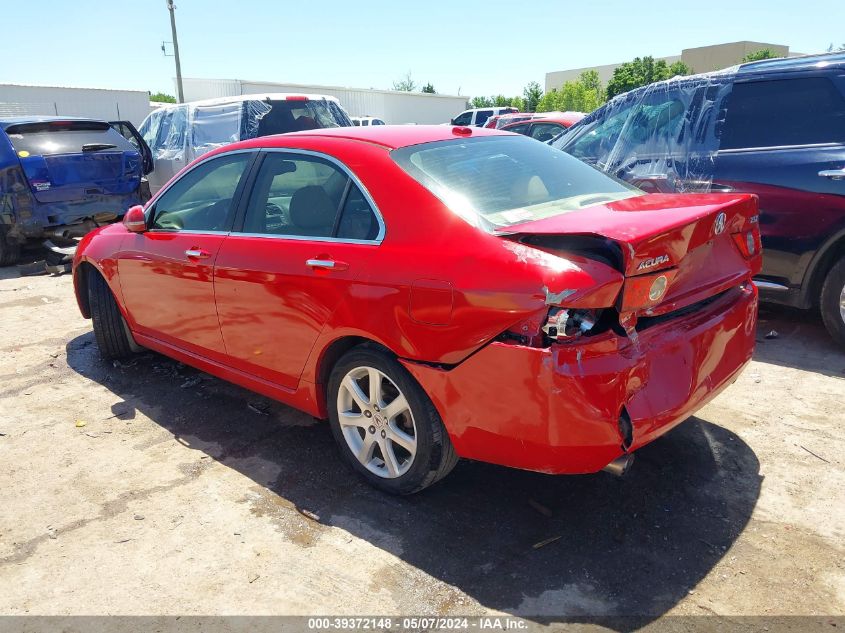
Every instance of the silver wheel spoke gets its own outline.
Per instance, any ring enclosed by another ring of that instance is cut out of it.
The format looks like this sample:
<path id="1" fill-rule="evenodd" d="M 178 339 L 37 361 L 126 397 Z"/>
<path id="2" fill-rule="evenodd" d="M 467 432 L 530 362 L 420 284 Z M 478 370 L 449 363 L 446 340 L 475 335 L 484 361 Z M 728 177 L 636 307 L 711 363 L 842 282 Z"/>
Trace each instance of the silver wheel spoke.
<path id="1" fill-rule="evenodd" d="M 400 393 L 396 398 L 384 407 L 382 412 L 387 419 L 391 421 L 398 415 L 409 410 L 409 405 L 405 397 Z"/>
<path id="2" fill-rule="evenodd" d="M 362 411 L 368 407 L 369 402 L 366 394 L 362 390 L 356 381 L 348 374 L 343 380 L 342 387 L 345 388 Z"/>
<path id="3" fill-rule="evenodd" d="M 368 426 L 367 418 L 360 414 L 347 411 L 345 412 L 339 412 L 339 421 L 342 426 L 348 426 L 364 428 Z"/>
<path id="4" fill-rule="evenodd" d="M 377 370 L 373 368 L 368 368 L 369 388 L 369 403 L 375 405 L 380 405 L 382 400 L 382 374 Z"/>
<path id="5" fill-rule="evenodd" d="M 397 427 L 393 424 L 391 424 L 388 439 L 397 444 L 413 455 L 416 449 L 416 439 Z"/>
<path id="6" fill-rule="evenodd" d="M 380 447 L 388 473 L 391 478 L 398 476 L 400 468 L 399 464 L 390 441 L 381 441 Z"/>
<path id="7" fill-rule="evenodd" d="M 845 285 L 840 294 L 840 298 L 839 305 L 840 315 L 843 321 L 845 321 Z"/>
<path id="8" fill-rule="evenodd" d="M 362 464 L 367 465 L 372 460 L 375 443 L 373 435 L 368 434 L 364 437 L 362 445 L 357 455 L 357 457 Z"/>

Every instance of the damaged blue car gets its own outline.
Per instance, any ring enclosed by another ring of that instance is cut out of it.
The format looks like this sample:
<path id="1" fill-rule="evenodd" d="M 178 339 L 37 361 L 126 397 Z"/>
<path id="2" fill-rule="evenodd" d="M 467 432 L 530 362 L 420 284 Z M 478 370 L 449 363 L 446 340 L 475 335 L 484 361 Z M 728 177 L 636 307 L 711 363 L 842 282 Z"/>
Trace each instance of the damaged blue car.
<path id="1" fill-rule="evenodd" d="M 122 121 L 109 122 L 65 117 L 29 117 L 0 119 L 0 265 L 11 265 L 18 261 L 22 246 L 29 240 L 50 240 L 50 246 L 56 243 L 63 249 L 72 248 L 73 240 L 104 224 L 116 221 L 130 207 L 145 201 L 149 196 L 144 176 L 152 170 L 152 161 L 149 149 L 130 122 Z"/>

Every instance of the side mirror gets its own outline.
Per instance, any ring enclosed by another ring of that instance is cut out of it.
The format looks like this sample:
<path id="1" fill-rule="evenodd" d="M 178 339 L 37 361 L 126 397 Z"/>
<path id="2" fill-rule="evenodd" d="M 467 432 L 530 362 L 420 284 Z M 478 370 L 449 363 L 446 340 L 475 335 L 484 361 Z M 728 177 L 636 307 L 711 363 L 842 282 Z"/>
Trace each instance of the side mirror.
<path id="1" fill-rule="evenodd" d="M 147 230 L 146 219 L 143 206 L 139 205 L 135 205 L 127 210 L 123 218 L 123 224 L 128 231 L 135 233 L 142 233 Z"/>

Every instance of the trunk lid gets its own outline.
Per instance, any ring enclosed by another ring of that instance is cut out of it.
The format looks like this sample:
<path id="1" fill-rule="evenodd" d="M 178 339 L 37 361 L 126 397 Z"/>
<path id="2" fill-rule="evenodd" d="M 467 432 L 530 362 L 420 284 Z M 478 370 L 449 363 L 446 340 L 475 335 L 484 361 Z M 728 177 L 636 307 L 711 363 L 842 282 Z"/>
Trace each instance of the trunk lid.
<path id="1" fill-rule="evenodd" d="M 615 267 L 627 277 L 618 302 L 619 312 L 631 312 L 644 316 L 655 316 L 679 309 L 718 294 L 740 283 L 759 271 L 761 266 L 757 203 L 756 197 L 745 194 L 652 194 L 593 206 L 544 219 L 508 227 L 505 233 L 535 247 L 553 251 L 569 250 L 561 239 L 576 236 L 597 236 L 611 241 L 615 249 L 609 249 L 600 259 L 614 261 Z M 743 244 L 753 243 L 753 252 L 743 251 Z M 590 257 L 592 253 L 576 250 L 576 253 Z"/>

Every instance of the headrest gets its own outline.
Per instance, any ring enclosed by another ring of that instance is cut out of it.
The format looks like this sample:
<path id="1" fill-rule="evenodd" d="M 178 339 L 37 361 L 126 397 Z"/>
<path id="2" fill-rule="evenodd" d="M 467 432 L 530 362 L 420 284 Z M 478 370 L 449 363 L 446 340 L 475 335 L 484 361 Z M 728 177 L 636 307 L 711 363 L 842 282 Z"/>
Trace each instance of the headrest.
<path id="1" fill-rule="evenodd" d="M 294 225 L 301 229 L 312 229 L 319 228 L 324 229 L 321 234 L 328 235 L 332 229 L 337 208 L 323 188 L 317 185 L 310 185 L 297 190 L 291 198 L 289 209 L 291 219 Z"/>

